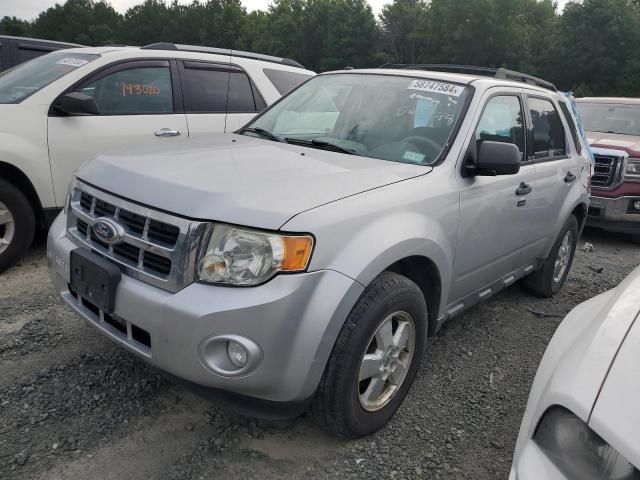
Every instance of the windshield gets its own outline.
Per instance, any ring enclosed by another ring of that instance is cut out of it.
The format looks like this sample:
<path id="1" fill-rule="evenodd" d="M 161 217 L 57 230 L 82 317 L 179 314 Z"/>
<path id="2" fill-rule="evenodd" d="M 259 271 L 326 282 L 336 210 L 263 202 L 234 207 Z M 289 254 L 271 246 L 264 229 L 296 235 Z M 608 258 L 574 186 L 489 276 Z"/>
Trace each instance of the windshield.
<path id="1" fill-rule="evenodd" d="M 586 131 L 640 136 L 640 105 L 585 103 L 579 102 L 577 106 Z"/>
<path id="2" fill-rule="evenodd" d="M 362 74 L 330 74 L 315 77 L 287 96 L 244 129 L 242 133 L 268 139 L 392 161 L 425 165 L 431 165 L 437 162 L 451 137 L 460 117 L 469 89 L 461 85 L 443 82 L 388 75 Z"/>
<path id="3" fill-rule="evenodd" d="M 0 104 L 18 103 L 59 78 L 99 57 L 97 54 L 72 53 L 68 51 L 62 50 L 36 58 L 0 74 Z"/>

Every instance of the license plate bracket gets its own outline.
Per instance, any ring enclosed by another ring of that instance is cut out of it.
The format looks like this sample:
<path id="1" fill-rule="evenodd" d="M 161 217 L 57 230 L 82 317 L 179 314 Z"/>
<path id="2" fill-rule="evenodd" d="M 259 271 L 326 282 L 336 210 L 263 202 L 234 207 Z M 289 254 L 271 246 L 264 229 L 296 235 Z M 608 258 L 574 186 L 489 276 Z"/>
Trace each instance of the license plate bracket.
<path id="1" fill-rule="evenodd" d="M 71 287 L 79 296 L 95 305 L 100 309 L 109 314 L 113 313 L 115 305 L 116 290 L 121 278 L 121 272 L 118 267 L 99 256 L 84 249 L 75 249 L 70 252 L 70 283 Z"/>

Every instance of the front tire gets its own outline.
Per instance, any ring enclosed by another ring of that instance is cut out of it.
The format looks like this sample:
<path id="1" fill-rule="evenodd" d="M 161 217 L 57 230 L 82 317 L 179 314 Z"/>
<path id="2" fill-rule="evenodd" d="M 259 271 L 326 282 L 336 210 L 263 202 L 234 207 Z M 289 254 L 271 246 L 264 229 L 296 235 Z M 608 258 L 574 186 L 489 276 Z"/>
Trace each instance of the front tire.
<path id="1" fill-rule="evenodd" d="M 578 222 L 575 216 L 571 215 L 565 223 L 558 236 L 555 243 L 541 268 L 523 279 L 522 285 L 526 291 L 535 295 L 546 298 L 551 297 L 560 291 L 564 284 L 568 275 L 573 261 L 579 233 Z"/>
<path id="2" fill-rule="evenodd" d="M 35 215 L 30 203 L 23 193 L 12 184 L 0 178 L 0 273 L 17 263 L 27 252 L 34 238 L 36 224 Z"/>
<path id="3" fill-rule="evenodd" d="M 420 289 L 413 281 L 397 273 L 384 272 L 367 288 L 349 315 L 338 337 L 311 406 L 311 412 L 318 423 L 333 434 L 344 437 L 355 438 L 373 433 L 385 425 L 395 412 L 405 397 L 417 372 L 426 344 L 428 321 L 426 302 Z"/>

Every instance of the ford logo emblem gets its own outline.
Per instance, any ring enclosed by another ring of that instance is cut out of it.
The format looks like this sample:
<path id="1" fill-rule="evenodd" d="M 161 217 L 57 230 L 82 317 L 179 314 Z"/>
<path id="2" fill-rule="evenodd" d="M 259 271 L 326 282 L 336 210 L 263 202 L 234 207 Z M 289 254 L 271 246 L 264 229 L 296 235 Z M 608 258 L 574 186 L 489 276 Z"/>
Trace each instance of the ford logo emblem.
<path id="1" fill-rule="evenodd" d="M 107 244 L 112 245 L 120 242 L 124 236 L 124 230 L 120 225 L 110 218 L 98 218 L 95 222 L 92 228 L 94 234 L 99 240 Z"/>

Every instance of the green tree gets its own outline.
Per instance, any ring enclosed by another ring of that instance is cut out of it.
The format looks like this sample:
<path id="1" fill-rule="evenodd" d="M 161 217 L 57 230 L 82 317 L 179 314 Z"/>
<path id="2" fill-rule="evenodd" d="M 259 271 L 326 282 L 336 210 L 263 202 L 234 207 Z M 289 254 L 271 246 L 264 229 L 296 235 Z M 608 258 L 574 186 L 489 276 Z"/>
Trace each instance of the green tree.
<path id="1" fill-rule="evenodd" d="M 33 23 L 31 32 L 35 37 L 93 45 L 103 45 L 116 42 L 116 37 L 120 16 L 107 1 L 81 0 L 68 0 L 62 5 L 58 4 L 41 13 Z"/>
<path id="2" fill-rule="evenodd" d="M 17 17 L 13 17 L 5 16 L 0 21 L 0 34 L 4 35 L 19 36 L 26 36 L 30 34 L 31 26 L 29 22 L 24 20 L 18 19 Z"/>
<path id="3" fill-rule="evenodd" d="M 563 88 L 575 89 L 578 94 L 605 95 L 640 95 L 640 59 L 638 53 L 640 45 L 640 12 L 631 0 L 586 0 L 581 3 L 574 2 L 567 4 L 561 17 L 556 50 L 550 59 L 555 65 L 553 76 L 555 81 Z"/>
<path id="4" fill-rule="evenodd" d="M 384 6 L 380 15 L 380 22 L 382 33 L 382 47 L 391 57 L 394 62 L 401 63 L 416 63 L 418 55 L 422 49 L 420 43 L 424 36 L 420 32 L 426 25 L 428 21 L 427 14 L 427 4 L 421 0 L 394 0 L 393 3 Z"/>

